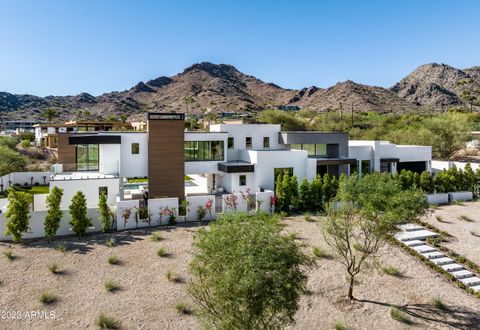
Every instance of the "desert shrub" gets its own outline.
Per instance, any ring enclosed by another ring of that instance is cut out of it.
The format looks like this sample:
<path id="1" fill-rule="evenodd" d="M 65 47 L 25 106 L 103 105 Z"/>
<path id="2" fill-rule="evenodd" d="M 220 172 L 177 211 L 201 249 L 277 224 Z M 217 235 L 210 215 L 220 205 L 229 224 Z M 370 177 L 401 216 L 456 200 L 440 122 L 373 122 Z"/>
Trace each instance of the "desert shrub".
<path id="1" fill-rule="evenodd" d="M 43 305 L 47 305 L 52 304 L 57 301 L 57 296 L 51 292 L 50 291 L 46 291 L 42 293 L 39 298 L 39 302 L 43 304 Z"/>
<path id="2" fill-rule="evenodd" d="M 85 233 L 87 228 L 92 225 L 91 219 L 87 218 L 87 205 L 85 196 L 82 191 L 78 191 L 73 197 L 71 203 L 69 207 L 71 218 L 70 224 L 73 228 L 73 230 L 80 239 Z"/>
<path id="3" fill-rule="evenodd" d="M 54 238 L 59 228 L 63 213 L 60 209 L 61 200 L 63 195 L 63 190 L 58 188 L 59 187 L 54 186 L 50 191 L 46 199 L 47 213 L 44 222 L 45 237 L 49 242 Z"/>
<path id="4" fill-rule="evenodd" d="M 26 149 L 30 147 L 30 141 L 28 140 L 21 140 L 21 144 L 22 148 Z"/>
<path id="5" fill-rule="evenodd" d="M 112 317 L 105 314 L 101 313 L 96 321 L 96 325 L 101 329 L 107 329 L 111 330 L 120 329 L 121 325 L 119 321 Z"/>
<path id="6" fill-rule="evenodd" d="M 109 279 L 104 282 L 104 287 L 107 292 L 112 292 L 116 291 L 120 289 L 120 287 L 117 283 L 110 279 Z"/>
<path id="7" fill-rule="evenodd" d="M 171 270 L 167 270 L 166 275 L 165 273 L 166 279 L 170 282 L 181 282 L 181 278 L 176 274 L 172 271 Z"/>
<path id="8" fill-rule="evenodd" d="M 183 314 L 190 314 L 190 310 L 186 304 L 182 302 L 178 302 L 175 307 L 178 313 Z"/>
<path id="9" fill-rule="evenodd" d="M 150 239 L 153 241 L 160 241 L 161 239 L 161 232 L 159 231 L 155 231 L 151 233 Z"/>
<path id="10" fill-rule="evenodd" d="M 107 260 L 110 265 L 118 265 L 120 262 L 119 258 L 117 256 L 113 255 L 112 255 L 108 257 Z"/>
<path id="11" fill-rule="evenodd" d="M 58 242 L 55 246 L 55 250 L 56 250 L 60 252 L 66 252 L 67 250 L 67 246 L 65 242 Z"/>
<path id="12" fill-rule="evenodd" d="M 13 235 L 13 241 L 18 242 L 21 240 L 22 234 L 28 231 L 29 229 L 30 209 L 30 205 L 32 201 L 32 196 L 25 192 L 18 191 L 13 188 L 8 188 L 8 208 L 5 216 L 6 220 L 6 228 L 5 235 Z"/>
<path id="13" fill-rule="evenodd" d="M 468 222 L 474 222 L 474 220 L 469 217 L 465 215 L 461 215 L 459 218 L 459 220 L 460 220 Z"/>
<path id="14" fill-rule="evenodd" d="M 11 250 L 6 250 L 8 251 L 4 251 L 3 254 L 9 261 L 13 261 L 15 258 L 15 256 Z"/>
<path id="15" fill-rule="evenodd" d="M 303 245 L 288 235 L 283 234 L 276 217 L 260 213 L 253 215 L 242 213 L 234 213 L 223 216 L 208 229 L 202 229 L 197 232 L 194 242 L 194 255 L 190 267 L 192 278 L 187 290 L 198 307 L 199 315 L 205 323 L 216 328 L 233 329 L 280 328 L 294 323 L 294 316 L 299 307 L 299 299 L 306 290 L 307 275 L 304 269 L 312 265 L 313 260 L 303 252 Z"/>
<path id="16" fill-rule="evenodd" d="M 390 312 L 390 314 L 391 318 L 402 323 L 408 324 L 412 323 L 411 322 L 407 317 L 402 309 L 395 307 L 391 307 Z"/>
<path id="17" fill-rule="evenodd" d="M 399 270 L 396 268 L 392 266 L 387 266 L 389 267 L 385 267 L 382 269 L 385 274 L 395 277 L 402 277 L 403 275 L 403 273 Z"/>
<path id="18" fill-rule="evenodd" d="M 62 271 L 58 263 L 54 262 L 54 263 L 48 265 L 47 267 L 49 271 L 53 274 L 57 274 L 57 275 L 62 273 Z"/>
<path id="19" fill-rule="evenodd" d="M 337 330 L 346 330 L 348 329 L 344 322 L 340 321 L 337 321 L 334 326 L 334 329 Z"/>
<path id="20" fill-rule="evenodd" d="M 164 247 L 160 247 L 157 251 L 157 253 L 156 251 L 157 256 L 162 257 L 166 256 L 166 251 Z"/>
<path id="21" fill-rule="evenodd" d="M 448 309 L 446 305 L 445 305 L 441 299 L 442 298 L 436 297 L 438 298 L 433 299 L 432 304 L 434 307 L 440 310 L 445 311 Z"/>
<path id="22" fill-rule="evenodd" d="M 331 258 L 331 255 L 326 252 L 319 247 L 313 247 L 312 251 L 315 257 L 318 258 L 327 258 L 325 259 Z"/>
<path id="23" fill-rule="evenodd" d="M 115 237 L 110 237 L 106 239 L 105 245 L 108 247 L 114 247 L 116 245 L 116 241 Z"/>

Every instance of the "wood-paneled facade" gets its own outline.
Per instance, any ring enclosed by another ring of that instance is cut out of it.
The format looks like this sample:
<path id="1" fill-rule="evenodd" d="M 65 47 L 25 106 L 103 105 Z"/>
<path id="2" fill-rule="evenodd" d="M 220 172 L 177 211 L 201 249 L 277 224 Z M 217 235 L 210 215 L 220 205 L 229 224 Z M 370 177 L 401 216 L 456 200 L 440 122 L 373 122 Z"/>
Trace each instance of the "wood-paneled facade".
<path id="1" fill-rule="evenodd" d="M 184 114 L 178 114 L 150 113 L 148 116 L 148 158 L 149 198 L 176 197 L 183 201 L 185 194 L 185 189 L 184 176 L 185 172 L 184 153 Z"/>

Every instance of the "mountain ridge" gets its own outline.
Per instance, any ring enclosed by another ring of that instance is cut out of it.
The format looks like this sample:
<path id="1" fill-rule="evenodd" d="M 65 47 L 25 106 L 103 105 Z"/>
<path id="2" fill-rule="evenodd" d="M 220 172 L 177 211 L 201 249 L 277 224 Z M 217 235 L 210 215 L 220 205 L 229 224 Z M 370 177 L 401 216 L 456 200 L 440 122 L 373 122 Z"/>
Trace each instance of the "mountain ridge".
<path id="1" fill-rule="evenodd" d="M 163 76 L 144 82 L 140 81 L 129 89 L 122 91 L 114 91 L 95 96 L 84 92 L 76 95 L 42 97 L 26 94 L 12 94 L 0 91 L 0 120 L 40 119 L 45 108 L 54 108 L 59 112 L 58 120 L 74 119 L 80 112 L 90 119 L 100 119 L 106 116 L 117 115 L 125 115 L 131 119 L 144 119 L 147 112 L 184 112 L 188 114 L 197 113 L 207 110 L 213 112 L 230 112 L 254 114 L 265 109 L 284 107 L 307 108 L 319 111 L 341 111 L 353 107 L 356 112 L 399 113 L 422 111 L 440 112 L 449 107 L 466 105 L 462 96 L 466 88 L 480 89 L 480 66 L 463 69 L 458 69 L 445 64 L 431 63 L 421 65 L 390 88 L 361 84 L 347 80 L 326 88 L 311 86 L 299 90 L 283 88 L 271 82 L 265 82 L 251 75 L 243 73 L 230 64 L 214 64 L 207 61 L 193 64 L 174 76 L 169 77 Z"/>

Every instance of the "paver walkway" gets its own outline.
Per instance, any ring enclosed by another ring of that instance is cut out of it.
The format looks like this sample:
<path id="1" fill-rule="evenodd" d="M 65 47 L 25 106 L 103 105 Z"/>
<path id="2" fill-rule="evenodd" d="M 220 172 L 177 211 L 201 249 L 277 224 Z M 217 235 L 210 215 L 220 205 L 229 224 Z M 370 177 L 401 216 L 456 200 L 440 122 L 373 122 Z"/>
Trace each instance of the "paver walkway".
<path id="1" fill-rule="evenodd" d="M 440 236 L 436 233 L 428 230 L 419 225 L 410 223 L 400 226 L 400 231 L 394 237 L 403 244 L 414 250 L 441 267 L 464 284 L 476 291 L 480 291 L 480 280 L 479 276 L 465 269 L 464 266 L 460 265 L 440 251 L 426 243 L 427 238 L 434 238 Z"/>

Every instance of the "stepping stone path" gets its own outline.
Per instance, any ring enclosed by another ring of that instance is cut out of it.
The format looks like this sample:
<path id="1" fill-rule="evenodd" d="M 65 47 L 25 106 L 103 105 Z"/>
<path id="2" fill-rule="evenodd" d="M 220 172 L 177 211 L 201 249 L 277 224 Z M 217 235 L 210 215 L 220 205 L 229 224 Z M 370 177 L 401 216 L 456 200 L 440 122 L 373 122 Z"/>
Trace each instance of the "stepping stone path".
<path id="1" fill-rule="evenodd" d="M 461 282 L 476 291 L 480 292 L 480 277 L 464 268 L 464 266 L 460 265 L 440 251 L 426 243 L 427 238 L 434 238 L 439 236 L 437 233 L 427 230 L 423 227 L 417 224 L 410 223 L 398 227 L 401 229 L 394 237 L 403 244 L 414 250 L 423 256 L 441 267 Z"/>

